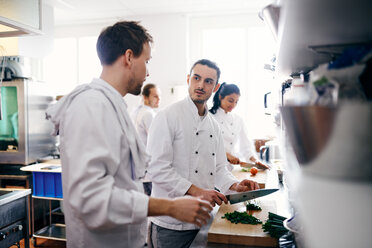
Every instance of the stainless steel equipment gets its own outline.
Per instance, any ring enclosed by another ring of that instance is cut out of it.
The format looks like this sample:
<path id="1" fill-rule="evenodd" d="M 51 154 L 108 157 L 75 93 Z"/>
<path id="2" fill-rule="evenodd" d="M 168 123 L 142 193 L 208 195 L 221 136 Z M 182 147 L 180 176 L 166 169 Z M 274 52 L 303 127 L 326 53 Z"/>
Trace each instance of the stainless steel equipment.
<path id="1" fill-rule="evenodd" d="M 345 102 L 337 107 L 305 106 L 286 106 L 281 108 L 283 118 L 288 136 L 299 164 L 304 172 L 323 176 L 361 181 L 361 180 L 372 181 L 372 169 L 371 165 L 372 157 L 371 149 L 372 143 L 372 103 Z"/>
<path id="2" fill-rule="evenodd" d="M 1 189 L 0 192 L 0 247 L 9 247 L 20 241 L 22 239 L 24 239 L 24 247 L 29 248 L 29 228 L 28 215 L 29 211 L 28 206 L 28 197 L 32 191 L 29 189 L 22 190 L 12 189 Z"/>
<path id="3" fill-rule="evenodd" d="M 41 82 L 30 79 L 22 78 L 9 81 L 3 81 L 1 89 L 2 115 L 3 118 L 0 121 L 0 164 L 15 164 L 26 165 L 36 161 L 37 159 L 50 154 L 54 151 L 56 141 L 54 137 L 50 134 L 52 130 L 52 124 L 45 119 L 45 111 L 49 105 L 53 101 L 53 97 L 49 96 L 46 89 L 47 87 L 46 83 Z"/>

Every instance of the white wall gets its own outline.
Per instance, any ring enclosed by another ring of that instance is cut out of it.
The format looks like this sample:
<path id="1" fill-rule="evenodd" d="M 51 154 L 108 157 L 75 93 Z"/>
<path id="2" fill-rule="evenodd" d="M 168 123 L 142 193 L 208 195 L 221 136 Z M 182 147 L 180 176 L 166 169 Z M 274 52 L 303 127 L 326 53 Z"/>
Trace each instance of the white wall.
<path id="1" fill-rule="evenodd" d="M 150 75 L 145 83 L 154 83 L 159 86 L 161 93 L 161 100 L 160 107 L 164 107 L 176 101 L 179 89 L 178 85 L 186 85 L 186 77 L 190 66 L 187 61 L 187 17 L 184 15 L 179 15 L 173 14 L 169 15 L 138 16 L 124 19 L 129 20 L 139 21 L 150 33 L 154 37 L 154 42 L 152 52 L 152 58 L 149 64 L 149 71 Z M 55 27 L 55 37 L 76 37 L 98 35 L 104 27 L 114 24 L 117 20 L 113 20 L 103 23 L 99 23 L 76 26 L 65 26 Z M 139 102 L 141 97 L 136 97 L 128 94 L 125 98 L 128 104 L 130 112 Z M 172 95 L 172 89 L 175 85 L 176 89 Z M 96 53 L 96 51 L 91 52 Z"/>

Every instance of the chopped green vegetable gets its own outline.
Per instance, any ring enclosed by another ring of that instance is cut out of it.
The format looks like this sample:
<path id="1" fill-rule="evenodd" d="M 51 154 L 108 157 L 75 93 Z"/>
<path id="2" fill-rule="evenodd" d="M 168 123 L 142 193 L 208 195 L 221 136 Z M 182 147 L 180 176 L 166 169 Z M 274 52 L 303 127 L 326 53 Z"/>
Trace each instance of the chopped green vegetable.
<path id="1" fill-rule="evenodd" d="M 231 222 L 237 224 L 237 223 L 248 224 L 256 225 L 262 223 L 259 219 L 251 215 L 246 212 L 241 212 L 236 211 L 229 213 L 225 213 L 225 215 L 220 218 L 225 218 Z"/>
<path id="2" fill-rule="evenodd" d="M 276 219 L 284 221 L 286 218 L 287 220 L 287 218 L 276 214 L 271 212 L 267 213 L 269 214 L 269 219 L 273 220 Z"/>
<path id="3" fill-rule="evenodd" d="M 248 201 L 246 206 L 246 210 L 262 210 L 262 209 L 258 204 L 256 201 Z"/>
<path id="4" fill-rule="evenodd" d="M 250 171 L 244 168 L 243 169 L 242 167 L 241 172 L 248 172 Z"/>
<path id="5" fill-rule="evenodd" d="M 270 236 L 278 239 L 283 235 L 289 231 L 283 226 L 283 221 L 287 218 L 270 212 L 268 214 L 268 220 L 262 225 L 262 229 L 266 232 L 268 232 Z"/>

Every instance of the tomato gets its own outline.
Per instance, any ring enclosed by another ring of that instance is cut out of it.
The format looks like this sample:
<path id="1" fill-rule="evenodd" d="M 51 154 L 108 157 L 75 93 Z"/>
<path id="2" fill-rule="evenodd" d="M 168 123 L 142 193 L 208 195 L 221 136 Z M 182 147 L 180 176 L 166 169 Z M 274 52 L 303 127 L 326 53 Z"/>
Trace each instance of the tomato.
<path id="1" fill-rule="evenodd" d="M 258 171 L 256 167 L 252 167 L 250 170 L 250 172 L 252 176 L 256 175 Z"/>

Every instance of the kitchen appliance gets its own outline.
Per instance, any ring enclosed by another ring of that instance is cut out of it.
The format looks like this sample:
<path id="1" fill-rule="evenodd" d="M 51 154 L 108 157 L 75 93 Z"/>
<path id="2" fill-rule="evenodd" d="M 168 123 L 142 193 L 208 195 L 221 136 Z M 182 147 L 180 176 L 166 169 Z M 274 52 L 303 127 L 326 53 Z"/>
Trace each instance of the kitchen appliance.
<path id="1" fill-rule="evenodd" d="M 372 169 L 371 165 L 372 157 L 371 149 L 372 145 L 372 134 L 371 130 L 372 122 L 372 103 L 345 102 L 337 107 L 307 106 L 286 106 L 281 108 L 285 125 L 288 136 L 299 164 L 304 172 L 329 177 L 336 179 L 360 181 L 372 181 Z"/>
<path id="2" fill-rule="evenodd" d="M 282 157 L 280 149 L 279 141 L 273 140 L 271 141 L 265 142 L 265 145 L 260 147 L 260 158 L 261 160 L 265 160 L 268 162 L 277 161 L 275 160 L 280 160 Z"/>
<path id="3" fill-rule="evenodd" d="M 259 14 L 259 16 L 269 27 L 273 35 L 276 40 L 278 39 L 278 33 L 280 14 L 280 6 L 274 4 L 270 4 L 263 8 Z"/>
<path id="4" fill-rule="evenodd" d="M 0 247 L 9 247 L 20 241 L 22 239 L 24 239 L 24 247 L 27 248 L 29 247 L 29 228 L 28 215 L 29 211 L 28 206 L 28 197 L 32 191 L 29 189 L 22 190 L 16 189 L 0 189 Z"/>
<path id="5" fill-rule="evenodd" d="M 56 141 L 54 136 L 50 135 L 52 131 L 52 124 L 45 119 L 45 111 L 49 105 L 53 100 L 52 96 L 48 94 L 46 83 L 27 78 L 21 60 L 11 60 L 8 58 L 4 68 L 4 72 L 8 72 L 1 85 L 1 111 L 2 117 L 0 121 L 0 164 L 11 164 L 26 165 L 35 162 L 39 158 L 45 157 L 54 151 Z"/>
<path id="6" fill-rule="evenodd" d="M 226 198 L 229 200 L 230 204 L 234 204 L 237 203 L 254 199 L 276 192 L 279 189 L 258 189 L 260 190 L 255 190 L 247 192 L 237 193 L 230 194 L 226 194 Z"/>

